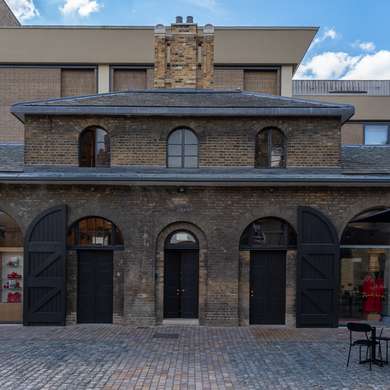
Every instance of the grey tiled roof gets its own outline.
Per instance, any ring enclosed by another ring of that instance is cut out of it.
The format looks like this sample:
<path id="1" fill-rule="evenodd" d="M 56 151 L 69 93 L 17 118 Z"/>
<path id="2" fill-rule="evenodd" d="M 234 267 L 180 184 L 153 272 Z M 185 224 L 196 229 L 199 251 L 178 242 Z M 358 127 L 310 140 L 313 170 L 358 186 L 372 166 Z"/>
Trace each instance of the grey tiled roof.
<path id="1" fill-rule="evenodd" d="M 390 186 L 390 175 L 366 175 L 362 174 L 350 175 L 343 174 L 342 169 L 285 169 L 265 170 L 253 168 L 208 168 L 175 170 L 162 167 L 114 167 L 105 169 L 62 167 L 26 167 L 25 171 L 20 173 L 14 172 L 0 173 L 0 182 L 7 183 L 88 184 L 101 185 L 164 185 L 247 186 L 287 186 L 291 185 L 298 186 L 317 186 L 330 185 L 334 186 L 385 185 Z"/>
<path id="2" fill-rule="evenodd" d="M 24 159 L 24 144 L 0 144 L 0 172 L 14 172 L 23 171 Z"/>
<path id="3" fill-rule="evenodd" d="M 237 90 L 232 91 L 214 90 L 178 89 L 153 89 L 151 90 L 118 92 L 88 96 L 52 99 L 44 101 L 19 103 L 12 106 L 11 112 L 23 121 L 26 114 L 64 115 L 124 115 L 135 116 L 149 115 L 163 116 L 249 116 L 328 116 L 339 117 L 344 121 L 350 118 L 354 113 L 354 107 L 348 104 L 328 103 L 249 92 Z"/>
<path id="4" fill-rule="evenodd" d="M 343 172 L 351 174 L 359 173 L 368 174 L 390 174 L 390 146 L 377 146 L 355 145 L 347 145 L 342 147 L 342 164 Z"/>

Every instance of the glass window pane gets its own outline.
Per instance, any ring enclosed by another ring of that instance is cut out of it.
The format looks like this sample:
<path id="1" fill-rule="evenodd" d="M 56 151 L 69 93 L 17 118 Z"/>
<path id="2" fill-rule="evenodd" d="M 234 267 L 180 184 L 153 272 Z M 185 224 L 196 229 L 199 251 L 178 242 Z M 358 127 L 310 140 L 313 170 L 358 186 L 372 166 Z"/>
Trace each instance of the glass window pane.
<path id="1" fill-rule="evenodd" d="M 180 157 L 182 154 L 182 145 L 168 145 L 168 154 L 169 156 L 173 156 Z"/>
<path id="2" fill-rule="evenodd" d="M 196 243 L 196 238 L 195 240 L 194 236 L 187 232 L 177 232 L 171 237 L 170 242 L 171 244 L 175 244 L 187 242 Z"/>
<path id="3" fill-rule="evenodd" d="M 267 131 L 263 131 L 257 136 L 257 140 L 256 151 L 257 149 L 256 158 L 256 167 L 261 168 L 267 168 L 269 167 L 268 158 L 268 133 Z"/>
<path id="4" fill-rule="evenodd" d="M 198 142 L 198 140 L 195 134 L 191 131 L 186 129 L 185 131 L 184 129 L 184 140 L 185 144 L 197 144 Z"/>
<path id="5" fill-rule="evenodd" d="M 196 145 L 185 145 L 184 150 L 185 157 L 186 156 L 197 156 L 198 152 L 198 146 Z"/>
<path id="6" fill-rule="evenodd" d="M 184 159 L 184 167 L 187 168 L 197 168 L 198 166 L 198 161 L 197 157 L 189 157 L 185 156 Z"/>
<path id="7" fill-rule="evenodd" d="M 274 168 L 279 168 L 283 167 L 283 147 L 281 146 L 272 146 L 271 155 L 271 167 Z"/>
<path id="8" fill-rule="evenodd" d="M 178 129 L 180 130 L 176 130 L 170 134 L 169 138 L 168 143 L 171 144 L 181 145 L 182 143 L 182 130 Z"/>
<path id="9" fill-rule="evenodd" d="M 182 166 L 182 158 L 180 157 L 168 157 L 168 167 L 173 168 L 181 168 Z"/>
<path id="10" fill-rule="evenodd" d="M 365 126 L 365 144 L 368 145 L 384 145 L 388 143 L 388 126 L 386 125 L 369 125 Z"/>

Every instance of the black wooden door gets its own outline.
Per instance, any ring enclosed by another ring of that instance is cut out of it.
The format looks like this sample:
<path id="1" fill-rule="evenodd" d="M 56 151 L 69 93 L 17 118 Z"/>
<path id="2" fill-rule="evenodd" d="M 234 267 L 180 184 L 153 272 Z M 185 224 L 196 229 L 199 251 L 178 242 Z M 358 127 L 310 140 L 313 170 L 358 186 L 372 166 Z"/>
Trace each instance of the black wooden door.
<path id="1" fill-rule="evenodd" d="M 297 275 L 297 326 L 302 327 L 335 327 L 338 325 L 337 302 L 337 295 L 339 283 L 339 243 L 336 230 L 331 222 L 327 217 L 317 210 L 309 207 L 300 207 L 298 213 L 298 252 Z"/>
<path id="2" fill-rule="evenodd" d="M 28 230 L 25 237 L 24 276 L 24 292 L 23 319 L 24 325 L 64 325 L 66 312 L 65 264 L 66 250 L 66 241 L 67 209 L 65 205 L 61 205 L 50 209 L 42 213 L 33 221 Z"/>
<path id="3" fill-rule="evenodd" d="M 198 318 L 198 252 L 185 250 L 181 251 L 175 250 L 165 251 L 164 284 L 164 318 Z"/>
<path id="4" fill-rule="evenodd" d="M 285 324 L 286 293 L 286 251 L 252 251 L 250 265 L 250 324 Z"/>
<path id="5" fill-rule="evenodd" d="M 110 251 L 94 251 L 79 251 L 78 262 L 78 302 L 77 307 L 78 323 L 112 323 L 113 307 L 113 253 Z"/>

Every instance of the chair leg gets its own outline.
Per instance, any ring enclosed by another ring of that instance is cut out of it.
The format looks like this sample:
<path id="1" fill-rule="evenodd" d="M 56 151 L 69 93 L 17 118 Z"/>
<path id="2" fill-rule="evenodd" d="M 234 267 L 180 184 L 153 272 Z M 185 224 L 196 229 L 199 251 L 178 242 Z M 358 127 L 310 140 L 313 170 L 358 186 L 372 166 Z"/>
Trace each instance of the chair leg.
<path id="1" fill-rule="evenodd" d="M 361 346 L 359 346 L 359 362 L 360 364 L 362 360 L 361 355 Z"/>
<path id="2" fill-rule="evenodd" d="M 347 364 L 347 368 L 349 365 L 351 352 L 351 348 L 352 348 L 350 344 L 349 350 Z"/>
<path id="3" fill-rule="evenodd" d="M 373 352 L 373 348 L 375 347 L 371 347 L 370 350 L 370 357 L 369 361 L 370 367 L 370 371 L 372 370 L 372 366 Z"/>

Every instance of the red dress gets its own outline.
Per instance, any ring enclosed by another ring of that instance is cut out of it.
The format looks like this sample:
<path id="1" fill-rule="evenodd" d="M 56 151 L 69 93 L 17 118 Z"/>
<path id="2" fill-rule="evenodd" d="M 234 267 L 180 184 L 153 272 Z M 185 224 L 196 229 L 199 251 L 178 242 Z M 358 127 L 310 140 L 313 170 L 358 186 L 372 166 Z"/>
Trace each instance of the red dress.
<path id="1" fill-rule="evenodd" d="M 374 279 L 371 275 L 367 275 L 363 282 L 362 290 L 364 299 L 363 306 L 363 313 L 376 313 L 380 314 L 382 311 L 382 300 L 384 296 L 384 280 L 381 278 Z"/>

